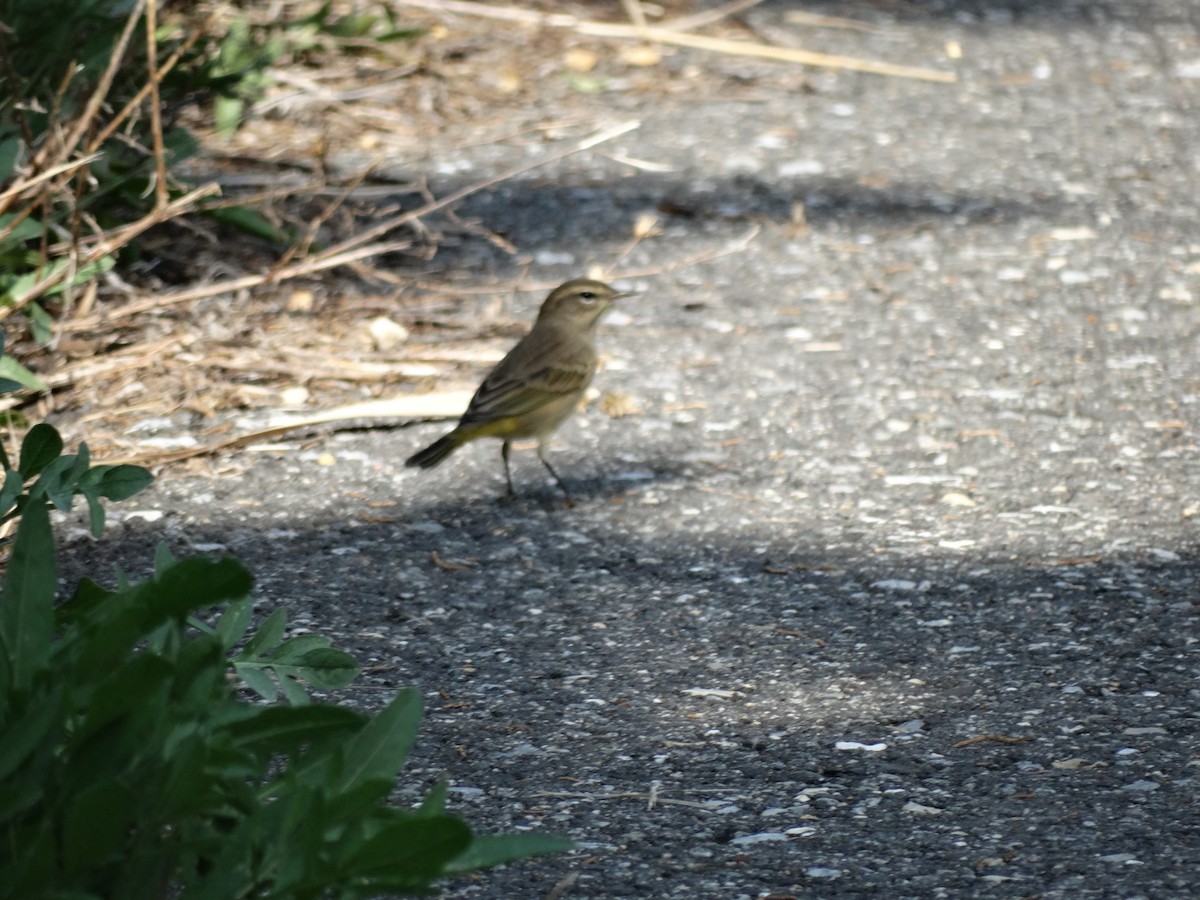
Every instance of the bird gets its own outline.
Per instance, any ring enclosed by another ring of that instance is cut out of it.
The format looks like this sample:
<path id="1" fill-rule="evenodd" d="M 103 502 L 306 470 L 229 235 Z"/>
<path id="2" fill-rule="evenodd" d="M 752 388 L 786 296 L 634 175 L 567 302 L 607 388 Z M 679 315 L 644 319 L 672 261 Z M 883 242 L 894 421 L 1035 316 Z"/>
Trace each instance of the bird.
<path id="1" fill-rule="evenodd" d="M 463 444 L 484 437 L 500 438 L 508 499 L 516 497 L 508 460 L 513 439 L 536 438 L 538 457 L 563 492 L 569 507 L 575 503 L 568 489 L 545 455 L 548 437 L 575 411 L 598 366 L 594 338 L 597 323 L 614 301 L 631 295 L 595 279 L 576 279 L 565 282 L 550 292 L 541 306 L 531 330 L 508 353 L 483 380 L 455 428 L 406 460 L 405 466 L 428 469 L 437 466 Z"/>

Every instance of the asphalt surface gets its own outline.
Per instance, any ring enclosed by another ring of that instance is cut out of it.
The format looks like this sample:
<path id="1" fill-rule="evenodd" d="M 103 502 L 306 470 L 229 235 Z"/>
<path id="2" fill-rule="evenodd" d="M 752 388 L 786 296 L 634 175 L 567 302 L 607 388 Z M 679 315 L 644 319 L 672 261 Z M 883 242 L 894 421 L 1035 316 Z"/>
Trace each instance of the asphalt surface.
<path id="1" fill-rule="evenodd" d="M 618 256 L 639 213 L 655 214 L 663 233 L 640 243 L 614 268 L 631 272 L 731 246 L 757 227 L 745 250 L 633 280 L 646 291 L 600 327 L 606 363 L 594 386 L 637 407 L 618 418 L 593 405 L 560 432 L 551 457 L 580 502 L 568 510 L 531 451 L 513 454 L 519 500 L 506 504 L 497 444 L 475 443 L 431 473 L 404 469 L 401 460 L 442 432 L 444 422 L 340 434 L 237 457 L 241 477 L 163 476 L 152 491 L 114 511 L 115 526 L 98 546 L 73 533 L 64 549 L 72 564 L 119 555 L 133 572 L 148 568 L 152 541 L 240 556 L 258 575 L 262 612 L 284 604 L 294 626 L 330 633 L 369 668 L 342 699 L 377 708 L 398 686 L 420 685 L 429 709 L 407 782 L 413 792 L 447 776 L 454 808 L 480 830 L 547 828 L 574 837 L 578 851 L 448 885 L 455 898 L 1182 897 L 1200 895 L 1200 562 L 1196 555 L 1200 508 L 1200 5 L 1187 1 L 930 3 L 765 4 L 746 17 L 764 39 L 815 42 L 786 16 L 793 9 L 857 16 L 877 31 L 820 31 L 830 51 L 957 70 L 953 86 L 679 52 L 668 57 L 658 91 L 627 91 L 616 74 L 605 93 L 565 97 L 590 115 L 643 122 L 612 151 L 671 167 L 655 173 L 590 153 L 468 199 L 458 210 L 515 243 L 539 281 L 565 279 Z M 513 261 L 483 240 L 462 240 L 432 263 L 463 281 L 511 275 Z M 529 157 L 523 147 L 491 145 L 461 151 L 473 178 Z M 540 296 L 524 294 L 512 314 L 531 318 Z"/>

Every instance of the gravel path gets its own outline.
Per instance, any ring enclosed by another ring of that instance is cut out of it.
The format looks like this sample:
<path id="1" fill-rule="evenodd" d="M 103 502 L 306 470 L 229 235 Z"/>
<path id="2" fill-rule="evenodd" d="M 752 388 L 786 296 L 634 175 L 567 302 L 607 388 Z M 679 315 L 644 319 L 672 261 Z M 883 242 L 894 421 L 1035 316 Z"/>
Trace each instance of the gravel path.
<path id="1" fill-rule="evenodd" d="M 400 685 L 419 684 L 430 708 L 411 772 L 419 787 L 448 776 L 455 809 L 480 829 L 547 828 L 576 838 L 579 851 L 450 885 L 446 896 L 607 898 L 964 897 L 1185 897 L 1200 894 L 1200 608 L 1200 448 L 1200 5 L 1184 0 L 1130 2 L 807 3 L 804 10 L 858 16 L 875 30 L 818 32 L 830 51 L 958 70 L 954 86 L 805 69 L 680 51 L 668 57 L 652 92 L 612 79 L 599 95 L 548 92 L 529 122 L 574 104 L 582 114 L 643 122 L 610 151 L 670 168 L 660 173 L 588 153 L 467 200 L 457 211 L 515 242 L 540 282 L 564 279 L 619 255 L 639 214 L 655 214 L 663 234 L 637 244 L 617 269 L 634 270 L 729 246 L 757 227 L 748 249 L 639 281 L 646 293 L 602 325 L 599 392 L 624 397 L 634 414 L 612 418 L 595 405 L 562 430 L 551 453 L 580 504 L 568 511 L 531 451 L 513 455 L 519 500 L 505 505 L 498 447 L 476 443 L 428 474 L 400 465 L 444 425 L 344 434 L 244 457 L 241 479 L 167 476 L 135 505 L 166 515 L 152 523 L 129 509 L 97 550 L 80 537 L 69 546 L 77 560 L 118 545 L 144 568 L 152 539 L 237 553 L 259 575 L 262 611 L 285 604 L 293 624 L 333 634 L 370 668 L 347 697 L 377 707 Z M 502 272 L 513 261 L 483 241 L 467 241 L 434 260 L 464 280 Z M 765 39 L 813 44 L 781 1 L 756 8 L 746 20 Z M 458 151 L 471 178 L 529 158 L 518 144 L 494 144 Z M 515 314 L 530 317 L 540 297 L 523 295 Z"/>

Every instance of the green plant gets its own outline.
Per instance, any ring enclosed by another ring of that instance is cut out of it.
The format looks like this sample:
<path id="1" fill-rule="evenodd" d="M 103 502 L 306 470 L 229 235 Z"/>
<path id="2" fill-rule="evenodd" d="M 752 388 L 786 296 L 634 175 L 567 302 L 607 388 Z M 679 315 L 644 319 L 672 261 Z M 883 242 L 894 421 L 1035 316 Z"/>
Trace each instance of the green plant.
<path id="1" fill-rule="evenodd" d="M 192 90 L 220 87 L 220 82 L 206 74 L 210 66 L 202 42 L 180 25 L 154 30 L 158 66 L 151 64 L 145 30 L 150 27 L 142 0 L 15 0 L 7 5 L 0 35 L 0 182 L 6 189 L 0 196 L 0 304 L 27 312 L 39 340 L 47 339 L 49 319 L 43 302 L 95 278 L 115 265 L 115 254 L 139 233 L 163 217 L 155 211 L 180 190 L 167 182 L 169 167 L 197 152 L 197 141 L 171 121 Z"/>
<path id="2" fill-rule="evenodd" d="M 130 496 L 150 481 L 148 473 L 135 467 L 89 466 L 85 449 L 64 457 L 57 431 L 39 424 L 24 439 L 15 469 L 1 449 L 9 517 L 17 520 L 0 603 L 0 898 L 93 898 L 215 900 L 234 898 L 351 898 L 426 891 L 440 878 L 569 847 L 565 839 L 539 834 L 475 835 L 461 819 L 445 812 L 446 785 L 435 786 L 414 809 L 393 805 L 388 800 L 417 733 L 422 705 L 416 689 L 402 690 L 373 718 L 335 704 L 311 703 L 306 689 L 332 690 L 347 684 L 358 673 L 350 657 L 308 634 L 285 641 L 283 613 L 272 614 L 252 634 L 251 575 L 235 559 L 175 559 L 160 549 L 152 579 L 106 589 L 86 578 L 66 601 L 55 605 L 59 575 L 49 511 L 81 493 L 90 504 L 94 531 L 104 524 L 99 501 Z M 0 392 L 37 382 L 30 372 L 0 358 Z M 254 690 L 271 698 L 281 689 L 291 705 L 262 705 L 239 693 L 234 671 Z M 196 618 L 221 612 L 213 625 Z"/>
<path id="3" fill-rule="evenodd" d="M 105 514 L 102 500 L 123 500 L 140 491 L 151 482 L 151 474 L 141 467 L 128 465 L 91 465 L 87 443 L 81 443 L 76 454 L 63 454 L 64 443 L 56 428 L 40 422 L 29 430 L 22 441 L 17 464 L 13 465 L 4 447 L 0 443 L 0 464 L 3 468 L 3 483 L 0 487 L 0 524 L 28 513 L 34 507 L 71 510 L 76 496 L 83 495 L 88 505 L 92 532 L 98 537 L 103 529 Z M 38 378 L 10 357 L 3 356 L 4 338 L 0 333 L 0 393 L 8 393 L 25 388 L 45 389 Z"/>
<path id="4" fill-rule="evenodd" d="M 388 42 L 415 37 L 420 31 L 401 27 L 388 3 L 377 2 L 344 15 L 335 14 L 331 2 L 298 19 L 258 8 L 262 4 L 225 5 L 212 12 L 203 4 L 140 0 L 9 0 L 0 21 L 0 319 L 21 310 L 40 343 L 49 340 L 55 310 L 47 301 L 70 303 L 71 292 L 115 266 L 120 255 L 134 256 L 138 237 L 150 228 L 186 214 L 203 213 L 225 226 L 281 244 L 296 238 L 257 210 L 228 201 L 209 201 L 218 190 L 214 183 L 194 189 L 176 174 L 179 164 L 198 154 L 201 145 L 182 115 L 187 108 L 210 104 L 217 132 L 229 135 L 270 83 L 269 69 L 281 60 L 325 49 L 381 48 Z"/>

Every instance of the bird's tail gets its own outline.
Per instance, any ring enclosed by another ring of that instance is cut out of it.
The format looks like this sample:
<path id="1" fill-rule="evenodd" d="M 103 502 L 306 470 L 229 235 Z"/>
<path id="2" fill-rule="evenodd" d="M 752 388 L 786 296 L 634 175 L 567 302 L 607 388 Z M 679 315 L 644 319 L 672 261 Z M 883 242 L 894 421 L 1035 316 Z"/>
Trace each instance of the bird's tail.
<path id="1" fill-rule="evenodd" d="M 404 464 L 408 467 L 433 468 L 442 462 L 464 442 L 457 431 L 452 431 L 427 447 L 408 458 Z"/>

